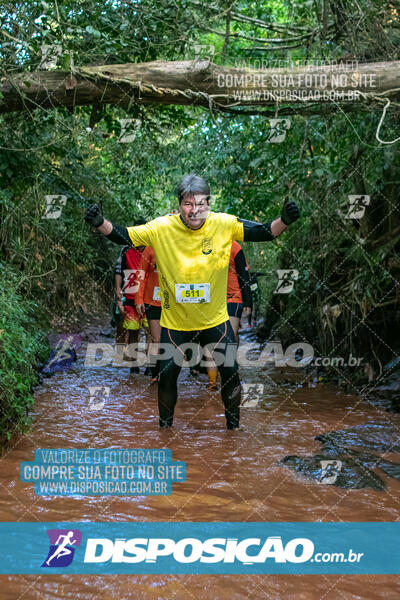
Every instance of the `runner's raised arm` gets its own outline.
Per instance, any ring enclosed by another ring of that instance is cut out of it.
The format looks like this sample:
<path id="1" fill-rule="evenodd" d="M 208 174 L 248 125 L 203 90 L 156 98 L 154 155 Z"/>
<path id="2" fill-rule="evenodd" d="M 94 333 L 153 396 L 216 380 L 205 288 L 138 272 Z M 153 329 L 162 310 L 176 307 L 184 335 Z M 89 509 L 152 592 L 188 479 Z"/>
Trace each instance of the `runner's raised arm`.
<path id="1" fill-rule="evenodd" d="M 244 229 L 244 241 L 252 241 L 256 242 L 271 241 L 280 235 L 286 228 L 300 217 L 300 211 L 295 202 L 284 202 L 281 216 L 273 221 L 264 224 L 254 221 L 250 221 L 239 218 L 238 220 L 243 223 Z M 127 227 L 111 223 L 109 220 L 104 219 L 97 204 L 92 204 L 86 212 L 85 217 L 85 221 L 95 227 L 111 241 L 117 244 L 132 244 Z M 148 242 L 143 242 L 144 245 L 149 245 Z"/>
<path id="2" fill-rule="evenodd" d="M 300 210 L 295 202 L 289 202 L 285 201 L 282 210 L 281 216 L 273 221 L 264 224 L 258 222 L 239 219 L 244 224 L 244 241 L 255 241 L 253 242 L 269 241 L 274 239 L 280 235 L 286 228 L 300 217 Z"/>
<path id="3" fill-rule="evenodd" d="M 111 241 L 117 244 L 125 245 L 126 244 L 132 244 L 126 227 L 114 224 L 104 218 L 101 214 L 100 209 L 97 204 L 92 204 L 87 210 L 84 218 L 86 222 L 96 228 Z"/>

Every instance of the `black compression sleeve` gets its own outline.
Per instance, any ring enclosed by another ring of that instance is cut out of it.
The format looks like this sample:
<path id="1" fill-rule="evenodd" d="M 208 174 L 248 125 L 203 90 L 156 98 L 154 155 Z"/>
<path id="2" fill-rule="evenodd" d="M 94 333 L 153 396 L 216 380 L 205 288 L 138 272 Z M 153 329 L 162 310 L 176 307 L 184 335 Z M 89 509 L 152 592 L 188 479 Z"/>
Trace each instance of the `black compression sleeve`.
<path id="1" fill-rule="evenodd" d="M 235 268 L 238 279 L 238 281 L 242 296 L 242 300 L 243 306 L 252 308 L 252 295 L 250 285 L 250 275 L 247 266 L 245 256 L 243 250 L 240 250 L 235 257 Z"/>
<path id="2" fill-rule="evenodd" d="M 271 231 L 271 223 L 269 222 L 264 224 L 252 221 L 242 219 L 238 220 L 243 223 L 244 227 L 244 241 L 252 241 L 257 242 L 266 241 L 270 241 L 275 239 Z"/>
<path id="3" fill-rule="evenodd" d="M 106 236 L 109 240 L 115 243 L 120 245 L 124 245 L 129 244 L 131 247 L 131 241 L 129 237 L 128 231 L 126 227 L 114 224 L 112 224 L 113 226 L 111 233 Z"/>

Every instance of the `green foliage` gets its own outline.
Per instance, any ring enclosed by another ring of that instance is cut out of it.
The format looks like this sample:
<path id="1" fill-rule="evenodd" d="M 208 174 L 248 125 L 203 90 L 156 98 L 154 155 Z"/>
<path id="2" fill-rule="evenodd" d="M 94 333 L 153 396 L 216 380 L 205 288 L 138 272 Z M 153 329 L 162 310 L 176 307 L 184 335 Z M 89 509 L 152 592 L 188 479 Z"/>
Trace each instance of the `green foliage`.
<path id="1" fill-rule="evenodd" d="M 174 188 L 181 175 L 197 171 L 209 180 L 214 197 L 212 209 L 226 211 L 244 218 L 268 221 L 279 215 L 285 196 L 298 201 L 303 218 L 277 241 L 262 247 L 251 243 L 245 247 L 253 270 L 269 273 L 261 281 L 261 308 L 265 317 L 267 336 L 273 328 L 290 342 L 306 339 L 324 353 L 351 351 L 367 358 L 378 372 L 376 356 L 383 360 L 398 346 L 392 324 L 396 317 L 396 275 L 399 263 L 398 208 L 399 157 L 396 146 L 381 147 L 374 137 L 383 106 L 371 107 L 371 112 L 352 111 L 309 117 L 294 114 L 283 143 L 270 143 L 270 120 L 255 106 L 250 116 L 234 106 L 232 114 L 191 107 L 131 104 L 127 106 L 76 107 L 72 113 L 63 108 L 0 116 L 0 257 L 5 265 L 1 281 L 2 344 L 7 343 L 8 355 L 3 358 L 2 386 L 19 410 L 16 420 L 23 423 L 30 390 L 38 350 L 47 351 L 33 327 L 48 310 L 53 321 L 61 316 L 65 321 L 94 305 L 108 304 L 117 248 L 83 223 L 85 208 L 94 201 L 100 203 L 107 218 L 129 226 L 140 214 L 150 219 L 176 207 Z M 0 75 L 17 71 L 28 74 L 41 67 L 41 44 L 63 47 L 54 69 L 73 70 L 74 66 L 165 60 L 192 60 L 195 44 L 215 46 L 214 62 L 236 66 L 277 65 L 279 61 L 344 59 L 391 60 L 398 59 L 399 15 L 394 3 L 381 0 L 354 0 L 333 2 L 292 0 L 237 1 L 228 24 L 226 10 L 232 5 L 222 0 L 206 3 L 196 0 L 140 0 L 136 2 L 101 2 L 97 0 L 68 0 L 54 3 L 30 0 L 1 7 Z M 297 268 L 300 276 L 293 293 L 285 297 L 274 294 L 277 268 Z M 363 221 L 344 220 L 349 194 L 369 194 L 372 201 Z M 67 197 L 60 219 L 43 219 L 47 194 Z M 132 118 L 140 122 L 133 143 L 120 141 L 122 118 Z M 381 133 L 386 140 L 397 137 L 398 107 L 387 114 Z M 228 43 L 225 38 L 227 23 L 232 34 Z M 19 347 L 27 353 L 22 365 Z"/>
<path id="2" fill-rule="evenodd" d="M 48 353 L 45 336 L 38 331 L 38 305 L 34 302 L 24 298 L 20 279 L 17 274 L 4 263 L 0 263 L 1 268 L 0 287 L 0 433 L 0 440 L 9 439 L 12 431 L 24 429 L 30 422 L 27 411 L 33 406 L 32 388 L 38 381 L 38 364 L 45 359 Z"/>

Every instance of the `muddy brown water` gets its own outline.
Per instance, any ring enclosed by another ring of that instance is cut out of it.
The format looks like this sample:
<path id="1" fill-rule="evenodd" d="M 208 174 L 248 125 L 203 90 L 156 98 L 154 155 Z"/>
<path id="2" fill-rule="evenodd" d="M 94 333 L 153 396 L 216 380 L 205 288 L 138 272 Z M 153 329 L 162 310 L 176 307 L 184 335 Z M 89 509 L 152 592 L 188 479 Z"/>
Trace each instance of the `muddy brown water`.
<path id="1" fill-rule="evenodd" d="M 208 393 L 204 375 L 194 380 L 186 369 L 181 372 L 174 428 L 170 431 L 160 431 L 158 427 L 156 390 L 143 375 L 130 375 L 127 368 L 84 368 L 84 345 L 78 353 L 78 361 L 70 371 L 56 374 L 36 390 L 33 427 L 28 434 L 16 437 L 3 455 L 0 474 L 0 520 L 37 522 L 78 521 L 174 521 L 322 521 L 398 521 L 400 516 L 400 482 L 385 476 L 387 491 L 345 490 L 307 480 L 278 463 L 286 455 L 308 455 L 317 453 L 322 446 L 313 438 L 318 434 L 359 424 L 385 420 L 400 425 L 400 415 L 383 412 L 354 395 L 349 395 L 321 384 L 312 388 L 287 383 L 303 376 L 270 369 L 241 368 L 241 382 L 264 384 L 263 400 L 257 407 L 242 409 L 242 431 L 228 432 L 225 428 L 222 404 L 218 393 Z M 400 594 L 400 576 L 373 575 L 107 575 L 1 575 L 0 599 L 20 599 L 98 599 L 169 599 L 277 599 L 316 600 L 398 598 Z M 174 459 L 187 463 L 187 482 L 173 484 L 173 494 L 165 497 L 43 497 L 35 495 L 32 484 L 20 482 L 19 473 L 20 461 L 33 461 L 36 448 L 170 448 Z M 89 386 L 110 386 L 110 397 L 101 411 L 89 411 Z M 85 334 L 87 339 L 110 342 L 93 329 Z M 390 454 L 387 458 L 400 462 L 400 455 Z"/>

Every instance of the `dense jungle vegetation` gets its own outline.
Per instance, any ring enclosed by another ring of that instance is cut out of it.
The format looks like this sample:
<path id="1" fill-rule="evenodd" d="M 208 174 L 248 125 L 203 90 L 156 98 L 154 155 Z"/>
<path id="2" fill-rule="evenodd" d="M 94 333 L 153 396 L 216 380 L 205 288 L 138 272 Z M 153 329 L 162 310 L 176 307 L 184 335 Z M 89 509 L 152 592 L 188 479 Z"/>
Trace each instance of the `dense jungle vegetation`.
<path id="1" fill-rule="evenodd" d="M 45 335 L 62 316 L 65 322 L 98 307 L 107 308 L 111 292 L 113 267 L 119 249 L 86 226 L 82 218 L 86 207 L 96 200 L 110 220 L 129 225 L 140 215 L 149 219 L 175 208 L 174 186 L 182 175 L 194 171 L 209 180 L 213 195 L 213 209 L 264 222 L 278 216 L 285 196 L 297 201 L 303 218 L 274 244 L 245 246 L 252 270 L 270 273 L 261 280 L 259 315 L 264 317 L 263 335 L 281 339 L 284 346 L 303 339 L 312 344 L 321 356 L 363 356 L 363 368 L 357 372 L 357 383 L 381 379 L 384 365 L 398 353 L 400 211 L 399 206 L 400 161 L 397 143 L 381 144 L 375 137 L 385 102 L 378 98 L 374 103 L 361 100 L 344 109 L 342 104 L 316 106 L 312 114 L 296 104 L 290 114 L 290 127 L 282 143 L 270 143 L 270 119 L 280 112 L 257 106 L 224 111 L 213 108 L 157 104 L 101 105 L 5 112 L 0 115 L 0 352 L 1 431 L 7 432 L 26 423 L 39 363 L 49 352 Z M 135 2 L 86 0 L 46 1 L 27 0 L 3 5 L 0 11 L 0 69 L 3 82 L 13 74 L 43 70 L 42 44 L 61 47 L 56 63 L 48 71 L 67 70 L 74 66 L 135 63 L 159 60 L 177 61 L 194 59 L 196 44 L 212 47 L 214 64 L 274 67 L 278 62 L 352 60 L 363 62 L 391 62 L 399 59 L 400 3 L 383 0 L 293 0 L 253 1 L 139 0 Z M 399 136 L 399 103 L 393 97 L 379 133 L 388 142 Z M 300 273 L 292 294 L 273 294 L 277 282 L 276 269 L 293 269 Z M 349 195 L 370 195 L 370 203 L 361 219 L 345 219 Z M 65 195 L 66 203 L 59 219 L 43 219 L 46 195 Z M 131 142 L 121 142 L 121 119 L 135 119 L 136 128 Z"/>

